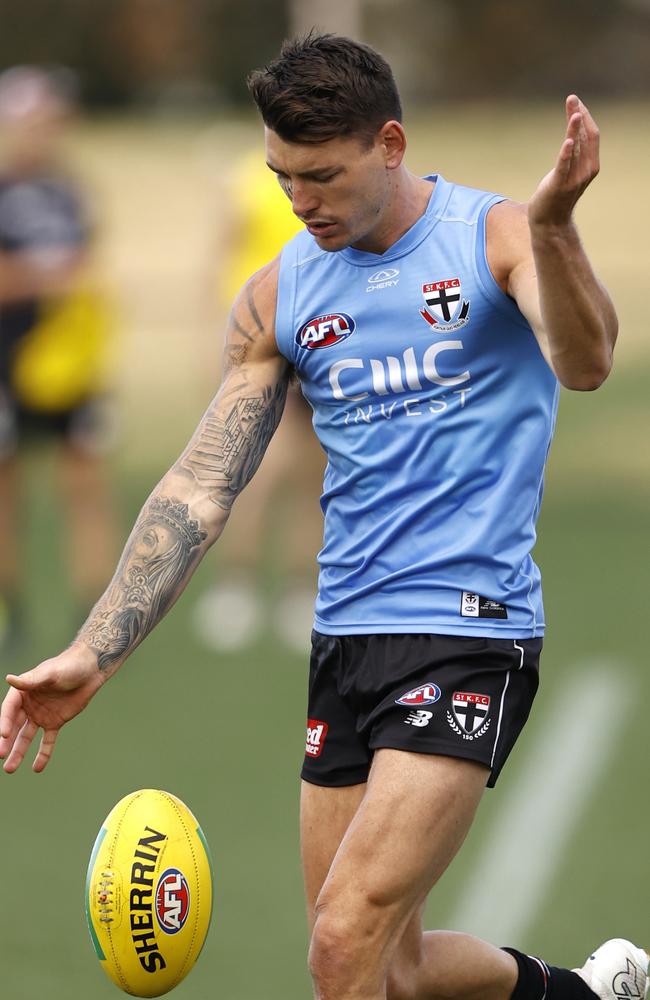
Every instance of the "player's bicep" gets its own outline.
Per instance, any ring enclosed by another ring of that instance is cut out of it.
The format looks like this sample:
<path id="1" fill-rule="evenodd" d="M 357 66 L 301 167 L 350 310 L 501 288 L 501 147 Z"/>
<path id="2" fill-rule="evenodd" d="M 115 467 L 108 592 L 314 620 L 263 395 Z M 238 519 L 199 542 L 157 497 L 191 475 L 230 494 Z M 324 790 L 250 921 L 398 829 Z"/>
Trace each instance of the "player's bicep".
<path id="1" fill-rule="evenodd" d="M 515 300 L 519 309 L 529 324 L 533 332 L 546 361 L 552 367 L 549 341 L 545 331 L 542 317 L 535 266 L 531 255 L 530 259 L 525 259 L 511 272 L 508 284 L 508 292 Z"/>
<path id="2" fill-rule="evenodd" d="M 285 404 L 290 372 L 288 362 L 279 354 L 275 341 L 274 326 L 277 291 L 277 266 L 269 265 L 251 279 L 237 298 L 229 320 L 225 349 L 223 382 L 180 461 L 182 471 L 191 475 L 199 488 L 209 500 L 227 511 L 255 473 L 279 423 Z"/>
<path id="3" fill-rule="evenodd" d="M 496 281 L 505 292 L 515 300 L 519 309 L 531 327 L 546 361 L 550 364 L 550 349 L 543 322 L 526 206 L 512 201 L 505 201 L 494 206 L 487 215 L 487 235 L 488 261 Z"/>
<path id="4" fill-rule="evenodd" d="M 209 500 L 228 511 L 237 497 L 253 476 L 259 465 L 282 416 L 288 387 L 288 368 L 272 372 L 269 366 L 245 364 L 231 371 L 226 377 L 217 395 L 202 420 L 192 440 L 180 460 L 181 468 L 190 474 Z"/>

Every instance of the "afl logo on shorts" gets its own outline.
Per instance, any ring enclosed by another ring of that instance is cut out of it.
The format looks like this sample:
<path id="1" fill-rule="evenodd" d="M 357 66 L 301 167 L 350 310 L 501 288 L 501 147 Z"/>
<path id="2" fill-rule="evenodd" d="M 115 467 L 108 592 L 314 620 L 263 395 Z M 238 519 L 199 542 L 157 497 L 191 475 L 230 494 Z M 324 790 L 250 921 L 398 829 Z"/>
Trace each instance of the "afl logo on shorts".
<path id="1" fill-rule="evenodd" d="M 302 349 L 311 350 L 330 347 L 348 338 L 354 332 L 356 324 L 353 318 L 347 314 L 341 313 L 335 313 L 318 316 L 312 319 L 302 326 L 296 335 L 296 342 Z"/>
<path id="2" fill-rule="evenodd" d="M 179 932 L 185 924 L 189 912 L 190 900 L 188 884 L 183 874 L 176 868 L 169 868 L 161 875 L 156 889 L 155 900 L 155 908 L 159 927 L 167 934 L 174 934 Z"/>
<path id="3" fill-rule="evenodd" d="M 396 700 L 396 704 L 411 707 L 416 707 L 433 704 L 441 698 L 441 689 L 435 684 L 430 682 L 411 690 Z"/>

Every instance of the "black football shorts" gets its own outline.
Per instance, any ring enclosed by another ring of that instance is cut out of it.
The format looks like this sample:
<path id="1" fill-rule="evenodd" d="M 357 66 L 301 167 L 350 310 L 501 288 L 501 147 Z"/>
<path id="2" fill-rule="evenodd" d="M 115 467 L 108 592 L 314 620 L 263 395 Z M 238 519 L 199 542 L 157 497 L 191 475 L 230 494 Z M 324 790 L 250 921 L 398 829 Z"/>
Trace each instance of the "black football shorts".
<path id="1" fill-rule="evenodd" d="M 366 782 L 375 749 L 385 748 L 470 759 L 490 768 L 489 786 L 493 787 L 529 715 L 537 689 L 541 639 L 500 639 L 423 634 L 388 634 L 333 636 L 312 632 L 306 753 L 301 777 L 316 785 L 336 787 Z"/>

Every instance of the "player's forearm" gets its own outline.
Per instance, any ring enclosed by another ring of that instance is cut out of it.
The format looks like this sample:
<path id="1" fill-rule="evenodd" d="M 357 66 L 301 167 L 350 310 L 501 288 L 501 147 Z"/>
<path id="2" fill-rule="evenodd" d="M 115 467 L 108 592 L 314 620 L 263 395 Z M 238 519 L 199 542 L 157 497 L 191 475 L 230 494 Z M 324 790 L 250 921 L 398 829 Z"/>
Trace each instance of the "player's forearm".
<path id="1" fill-rule="evenodd" d="M 575 225 L 555 226 L 530 225 L 543 325 L 548 341 L 552 365 L 561 383 L 570 389 L 589 390 L 597 388 L 609 374 L 618 327 L 617 317 L 609 295 L 596 277 L 582 246 Z"/>
<path id="2" fill-rule="evenodd" d="M 206 551 L 222 532 L 235 499 L 255 473 L 282 414 L 287 390 L 286 374 L 276 384 L 258 382 L 242 367 L 228 375 L 185 451 L 146 502 L 128 540 L 113 580 L 92 611 L 76 639 L 96 655 L 100 670 L 113 673 L 158 623 L 179 597 Z"/>
<path id="3" fill-rule="evenodd" d="M 185 484 L 172 470 L 162 481 L 145 503 L 127 542 L 113 579 L 78 634 L 77 643 L 82 643 L 92 651 L 102 672 L 113 673 L 161 620 L 180 596 L 205 552 L 222 530 L 228 515 L 210 505 L 209 517 L 205 512 L 205 502 L 192 498 Z"/>

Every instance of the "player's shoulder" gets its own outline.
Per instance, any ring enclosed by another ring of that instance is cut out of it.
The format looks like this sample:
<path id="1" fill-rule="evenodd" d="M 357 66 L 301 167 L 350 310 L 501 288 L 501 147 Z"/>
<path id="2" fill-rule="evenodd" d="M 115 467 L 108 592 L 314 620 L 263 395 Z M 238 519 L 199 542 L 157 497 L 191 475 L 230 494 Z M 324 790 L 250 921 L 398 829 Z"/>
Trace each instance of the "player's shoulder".
<path id="1" fill-rule="evenodd" d="M 425 179 L 435 181 L 434 195 L 428 211 L 440 221 L 452 224 L 464 224 L 470 226 L 476 225 L 487 206 L 502 199 L 502 195 L 483 188 L 469 186 L 445 178 L 439 174 L 431 174 Z"/>
<path id="2" fill-rule="evenodd" d="M 528 222 L 527 205 L 510 199 L 499 201 L 490 209 L 486 221 L 486 249 L 490 267 L 495 278 L 503 287 L 507 287 L 509 277 L 516 266 L 529 259 L 532 255 Z"/>
<path id="3" fill-rule="evenodd" d="M 278 291 L 279 255 L 253 273 L 243 285 L 234 301 L 228 326 L 228 340 L 246 343 L 246 353 L 264 354 L 273 353 L 275 346 L 275 318 Z"/>
<path id="4" fill-rule="evenodd" d="M 247 298 L 253 293 L 259 299 L 261 304 L 268 302 L 274 306 L 277 298 L 277 289 L 281 255 L 277 254 L 273 259 L 251 274 L 242 287 L 235 301 L 239 301 L 242 297 Z"/>

